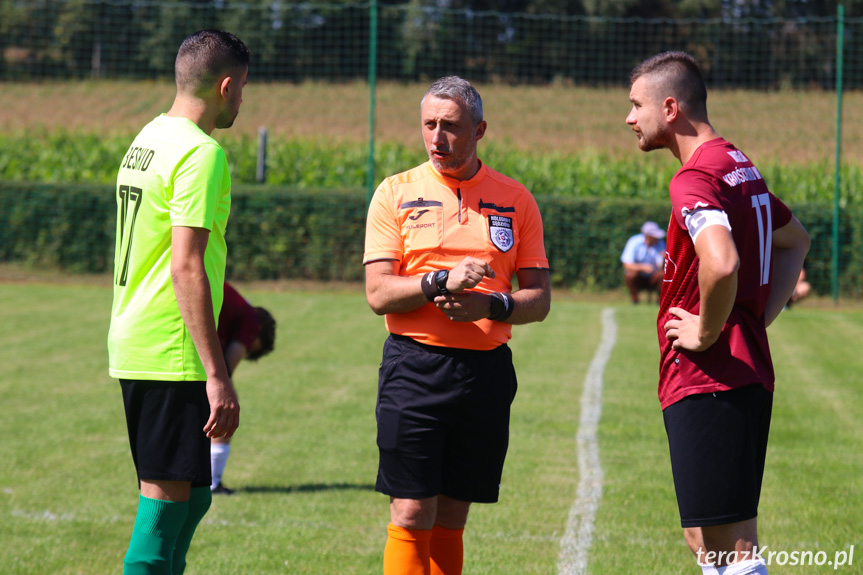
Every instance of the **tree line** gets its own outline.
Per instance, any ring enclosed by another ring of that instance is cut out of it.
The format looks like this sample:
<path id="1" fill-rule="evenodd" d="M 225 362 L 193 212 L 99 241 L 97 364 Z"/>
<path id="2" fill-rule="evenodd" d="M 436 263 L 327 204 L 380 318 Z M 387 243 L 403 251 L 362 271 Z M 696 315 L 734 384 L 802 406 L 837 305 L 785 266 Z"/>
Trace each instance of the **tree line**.
<path id="1" fill-rule="evenodd" d="M 711 85 L 766 89 L 813 87 L 831 89 L 835 81 L 836 1 L 776 0 L 397 0 L 377 3 L 377 78 L 401 81 L 423 80 L 454 73 L 482 82 L 537 83 L 562 82 L 583 85 L 617 85 L 626 82 L 631 67 L 648 55 L 667 49 L 686 49 L 698 58 Z M 307 80 L 348 81 L 368 78 L 371 4 L 341 1 L 229 0 L 0 0 L 0 78 L 11 80 L 81 78 L 171 78 L 176 47 L 187 34 L 200 28 L 223 28 L 238 34 L 253 50 L 253 67 L 256 80 L 298 82 Z M 845 86 L 860 87 L 863 78 L 863 0 L 846 1 Z"/>

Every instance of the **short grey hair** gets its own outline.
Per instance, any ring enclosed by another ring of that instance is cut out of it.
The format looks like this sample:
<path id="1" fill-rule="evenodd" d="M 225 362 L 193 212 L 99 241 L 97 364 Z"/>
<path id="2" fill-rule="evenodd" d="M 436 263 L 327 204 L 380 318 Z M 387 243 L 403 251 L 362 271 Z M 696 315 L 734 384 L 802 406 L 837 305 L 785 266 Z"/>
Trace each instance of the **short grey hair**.
<path id="1" fill-rule="evenodd" d="M 475 125 L 483 121 L 483 107 L 481 97 L 477 90 L 467 81 L 457 76 L 447 76 L 439 79 L 431 85 L 421 101 L 421 105 L 429 95 L 439 98 L 452 100 L 466 107 L 469 111 L 472 119 Z"/>

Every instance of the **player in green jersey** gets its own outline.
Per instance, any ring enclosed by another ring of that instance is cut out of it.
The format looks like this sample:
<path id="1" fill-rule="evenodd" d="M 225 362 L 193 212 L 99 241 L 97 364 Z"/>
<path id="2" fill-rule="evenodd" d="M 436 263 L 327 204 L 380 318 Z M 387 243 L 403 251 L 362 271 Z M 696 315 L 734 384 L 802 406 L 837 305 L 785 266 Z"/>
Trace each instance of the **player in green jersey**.
<path id="1" fill-rule="evenodd" d="M 181 43 L 175 63 L 177 93 L 171 109 L 148 124 L 138 135 L 121 162 L 117 182 L 117 226 L 113 306 L 108 340 L 110 375 L 121 380 L 130 444 L 140 489 L 137 517 L 124 564 L 124 573 L 178 575 L 184 572 L 186 554 L 197 526 L 211 505 L 209 439 L 232 436 L 239 423 L 239 404 L 226 367 L 215 324 L 222 303 L 226 258 L 225 230 L 230 209 L 230 175 L 224 151 L 210 135 L 214 129 L 230 128 L 239 111 L 248 72 L 249 51 L 243 42 L 228 32 L 205 29 L 189 36 Z"/>

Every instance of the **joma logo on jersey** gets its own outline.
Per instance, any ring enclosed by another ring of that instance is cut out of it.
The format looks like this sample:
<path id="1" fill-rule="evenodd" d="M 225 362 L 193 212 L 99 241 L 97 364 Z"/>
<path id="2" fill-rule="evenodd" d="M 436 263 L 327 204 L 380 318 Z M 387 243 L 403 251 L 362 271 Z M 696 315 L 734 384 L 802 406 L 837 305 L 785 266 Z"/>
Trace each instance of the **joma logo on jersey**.
<path id="1" fill-rule="evenodd" d="M 431 210 L 426 209 L 422 209 L 415 214 L 409 217 L 410 220 L 415 221 L 419 219 L 421 217 L 426 213 L 430 211 Z"/>

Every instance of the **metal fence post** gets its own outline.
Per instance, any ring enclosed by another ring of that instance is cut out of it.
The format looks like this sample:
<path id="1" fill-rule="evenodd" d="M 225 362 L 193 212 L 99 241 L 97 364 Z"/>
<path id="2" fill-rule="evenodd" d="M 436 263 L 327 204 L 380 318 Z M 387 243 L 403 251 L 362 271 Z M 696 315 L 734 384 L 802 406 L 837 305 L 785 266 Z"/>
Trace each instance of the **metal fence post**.
<path id="1" fill-rule="evenodd" d="M 837 99 L 836 134 L 835 175 L 832 240 L 832 253 L 831 286 L 834 303 L 838 302 L 839 233 L 839 224 L 841 169 L 842 104 L 843 79 L 844 23 L 844 5 L 840 3 L 837 7 L 836 95 Z"/>
<path id="2" fill-rule="evenodd" d="M 265 183 L 266 179 L 266 167 L 267 145 L 267 137 L 268 133 L 266 127 L 262 126 L 258 128 L 258 146 L 256 172 L 256 181 L 259 185 Z"/>
<path id="3" fill-rule="evenodd" d="M 367 190 L 366 199 L 366 206 L 370 203 L 375 184 L 375 118 L 376 96 L 376 78 L 378 21 L 378 7 L 377 0 L 371 0 L 369 18 L 369 65 L 368 74 L 370 107 L 369 112 L 369 143 L 366 186 Z"/>

